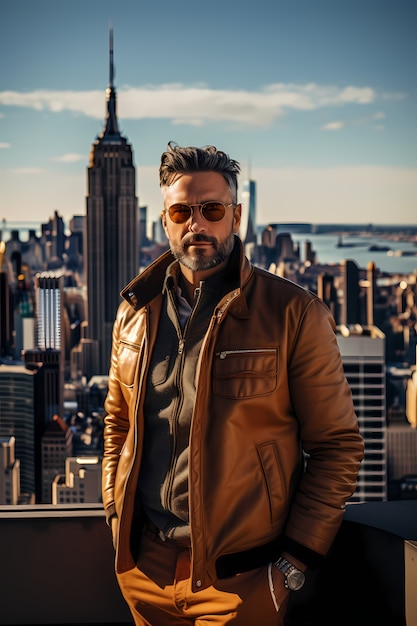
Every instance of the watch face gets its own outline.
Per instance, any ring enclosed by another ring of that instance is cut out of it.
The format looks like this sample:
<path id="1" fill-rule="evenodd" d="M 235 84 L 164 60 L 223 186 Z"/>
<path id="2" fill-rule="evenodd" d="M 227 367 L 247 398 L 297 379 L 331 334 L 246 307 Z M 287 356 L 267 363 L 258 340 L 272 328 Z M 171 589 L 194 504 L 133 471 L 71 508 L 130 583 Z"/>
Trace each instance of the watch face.
<path id="1" fill-rule="evenodd" d="M 305 576 L 303 572 L 299 570 L 295 569 L 287 574 L 287 580 L 288 588 L 293 591 L 297 591 L 303 587 L 305 580 Z"/>

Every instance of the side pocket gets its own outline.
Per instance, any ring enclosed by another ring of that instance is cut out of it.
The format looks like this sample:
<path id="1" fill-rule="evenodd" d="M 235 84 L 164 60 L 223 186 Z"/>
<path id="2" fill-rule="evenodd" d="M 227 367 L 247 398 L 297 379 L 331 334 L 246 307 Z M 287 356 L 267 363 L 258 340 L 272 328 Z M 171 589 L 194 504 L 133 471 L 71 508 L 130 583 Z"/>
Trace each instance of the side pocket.
<path id="1" fill-rule="evenodd" d="M 257 451 L 263 473 L 270 509 L 271 523 L 277 523 L 279 512 L 284 510 L 284 506 L 286 499 L 287 493 L 282 476 L 279 461 L 277 447 L 274 441 L 270 441 L 257 445 Z"/>
<path id="2" fill-rule="evenodd" d="M 278 350 L 274 347 L 261 348 L 222 349 L 217 352 L 213 365 L 213 393 L 221 397 L 237 399 L 251 398 L 269 395 L 276 389 L 278 373 Z"/>

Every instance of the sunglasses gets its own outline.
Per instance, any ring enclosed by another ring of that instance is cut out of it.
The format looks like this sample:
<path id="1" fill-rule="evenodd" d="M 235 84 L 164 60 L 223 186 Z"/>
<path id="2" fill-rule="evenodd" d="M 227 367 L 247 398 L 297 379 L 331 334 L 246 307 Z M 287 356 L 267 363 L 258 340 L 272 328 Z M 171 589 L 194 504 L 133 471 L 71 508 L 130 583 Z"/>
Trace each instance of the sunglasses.
<path id="1" fill-rule="evenodd" d="M 226 205 L 220 202 L 209 201 L 204 203 L 190 205 L 182 203 L 175 204 L 168 208 L 167 211 L 171 220 L 177 224 L 182 224 L 188 221 L 193 214 L 194 210 L 194 207 L 198 207 L 203 218 L 209 222 L 217 222 L 223 219 L 224 216 L 228 207 L 233 206 L 233 203 Z"/>

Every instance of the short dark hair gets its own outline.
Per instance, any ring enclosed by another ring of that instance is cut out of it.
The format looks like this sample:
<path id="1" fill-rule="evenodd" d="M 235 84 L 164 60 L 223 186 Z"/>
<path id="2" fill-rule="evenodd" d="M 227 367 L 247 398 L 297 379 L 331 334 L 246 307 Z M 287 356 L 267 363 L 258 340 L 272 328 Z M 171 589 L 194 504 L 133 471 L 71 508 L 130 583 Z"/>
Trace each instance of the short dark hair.
<path id="1" fill-rule="evenodd" d="M 212 171 L 220 173 L 226 181 L 231 191 L 233 202 L 237 204 L 238 180 L 238 175 L 240 172 L 240 164 L 235 160 L 230 158 L 229 155 L 213 146 L 209 145 L 200 148 L 196 147 L 182 147 L 174 142 L 170 141 L 166 150 L 161 156 L 161 161 L 159 170 L 160 182 L 160 187 L 170 186 L 177 180 L 180 175 L 188 173 L 206 171 Z"/>

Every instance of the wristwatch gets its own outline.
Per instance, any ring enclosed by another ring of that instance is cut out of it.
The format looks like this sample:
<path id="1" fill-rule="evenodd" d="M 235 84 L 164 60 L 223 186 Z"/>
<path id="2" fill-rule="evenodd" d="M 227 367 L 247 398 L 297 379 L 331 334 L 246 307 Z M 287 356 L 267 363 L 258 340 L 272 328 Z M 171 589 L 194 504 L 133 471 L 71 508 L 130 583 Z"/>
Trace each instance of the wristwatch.
<path id="1" fill-rule="evenodd" d="M 296 591 L 300 590 L 303 586 L 305 581 L 305 577 L 304 573 L 283 557 L 279 557 L 277 561 L 274 562 L 274 565 L 284 574 L 285 578 L 284 586 L 289 589 L 292 591 Z"/>

